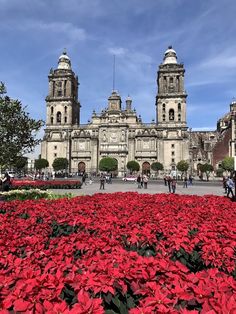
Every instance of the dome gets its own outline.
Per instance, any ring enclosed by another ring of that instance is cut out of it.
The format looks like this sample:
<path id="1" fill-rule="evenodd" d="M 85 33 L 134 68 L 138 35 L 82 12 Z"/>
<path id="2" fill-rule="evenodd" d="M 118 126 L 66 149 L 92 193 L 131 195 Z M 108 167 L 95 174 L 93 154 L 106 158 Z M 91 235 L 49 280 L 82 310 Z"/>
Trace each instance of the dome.
<path id="1" fill-rule="evenodd" d="M 176 51 L 171 47 L 173 46 L 169 46 L 165 53 L 163 61 L 163 64 L 177 64 L 177 58 Z"/>
<path id="2" fill-rule="evenodd" d="M 67 54 L 65 50 L 62 55 L 59 58 L 58 65 L 58 69 L 62 69 L 71 70 L 71 63 L 70 59 Z"/>

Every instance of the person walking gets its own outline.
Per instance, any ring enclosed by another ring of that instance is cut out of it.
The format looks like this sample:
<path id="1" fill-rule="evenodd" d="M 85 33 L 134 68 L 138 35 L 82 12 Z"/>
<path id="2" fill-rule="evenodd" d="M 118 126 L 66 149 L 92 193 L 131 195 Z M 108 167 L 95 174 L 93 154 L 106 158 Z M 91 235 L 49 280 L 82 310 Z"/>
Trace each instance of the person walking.
<path id="1" fill-rule="evenodd" d="M 104 175 L 102 174 L 101 173 L 100 180 L 100 190 L 103 189 L 104 191 L 105 187 L 105 181 L 106 179 Z"/>
<path id="2" fill-rule="evenodd" d="M 140 181 L 140 185 L 142 189 L 143 187 L 143 183 L 144 183 L 143 179 L 143 175 L 141 175 Z"/>
<path id="3" fill-rule="evenodd" d="M 175 194 L 177 182 L 175 177 L 173 177 L 173 180 L 172 178 L 171 183 L 172 193 Z"/>
<path id="4" fill-rule="evenodd" d="M 189 185 L 191 185 L 192 187 L 193 183 L 193 179 L 192 175 L 189 175 Z"/>
<path id="5" fill-rule="evenodd" d="M 225 195 L 227 192 L 227 183 L 226 185 L 227 181 L 227 179 L 224 175 L 223 178 L 222 182 L 224 191 Z"/>
<path id="6" fill-rule="evenodd" d="M 141 176 L 142 175 L 138 174 L 137 179 L 138 188 L 140 189 L 141 187 Z"/>
<path id="7" fill-rule="evenodd" d="M 229 198 L 230 193 L 232 195 L 232 199 L 234 199 L 234 192 L 233 194 L 234 183 L 232 179 L 233 178 L 228 177 L 226 184 L 227 188 L 227 197 Z"/>
<path id="8" fill-rule="evenodd" d="M 183 188 L 187 188 L 188 187 L 187 176 L 185 176 L 183 180 Z"/>
<path id="9" fill-rule="evenodd" d="M 8 173 L 6 172 L 2 180 L 1 179 L 2 183 L 2 188 L 3 192 L 8 192 L 10 188 L 11 184 L 11 179 Z"/>
<path id="10" fill-rule="evenodd" d="M 143 178 L 144 189 L 147 189 L 148 178 L 147 175 L 144 175 Z"/>
<path id="11" fill-rule="evenodd" d="M 87 175 L 84 171 L 82 178 L 82 185 L 85 184 L 83 185 L 88 185 L 86 183 L 86 179 Z"/>
<path id="12" fill-rule="evenodd" d="M 171 177 L 169 176 L 167 176 L 167 184 L 169 192 L 170 194 L 171 192 Z"/>
<path id="13" fill-rule="evenodd" d="M 167 186 L 167 178 L 165 174 L 164 177 L 164 185 Z"/>

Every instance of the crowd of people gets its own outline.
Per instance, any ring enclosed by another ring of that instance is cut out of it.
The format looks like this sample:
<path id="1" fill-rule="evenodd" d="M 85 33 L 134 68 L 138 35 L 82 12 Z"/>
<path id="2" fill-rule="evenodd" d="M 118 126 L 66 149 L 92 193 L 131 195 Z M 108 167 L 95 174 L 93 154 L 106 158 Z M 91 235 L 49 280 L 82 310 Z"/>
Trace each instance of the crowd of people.
<path id="1" fill-rule="evenodd" d="M 234 179 L 230 176 L 226 177 L 225 175 L 223 178 L 223 186 L 224 192 L 228 198 L 235 198 L 234 192 L 235 186 Z M 169 193 L 176 193 L 177 184 L 177 180 L 175 176 L 168 175 L 164 175 L 164 185 L 167 186 Z M 137 186 L 140 189 L 144 188 L 145 189 L 149 188 L 148 187 L 149 176 L 146 174 L 139 173 L 136 178 Z M 5 172 L 4 176 L 0 180 L 0 191 L 9 191 L 11 184 L 11 178 L 8 172 Z M 55 179 L 55 173 L 54 171 L 51 173 L 36 173 L 32 176 L 34 180 L 44 180 Z M 112 184 L 112 173 L 109 174 L 101 173 L 99 183 L 100 181 L 100 189 L 105 189 L 105 183 Z M 190 174 L 189 177 L 185 176 L 180 180 L 178 180 L 178 185 L 182 185 L 183 188 L 187 188 L 193 184 L 193 178 Z M 88 175 L 85 171 L 82 176 L 82 185 L 87 185 L 86 179 L 88 178 Z M 93 180 L 92 179 L 92 174 L 89 177 L 89 184 L 92 184 Z"/>

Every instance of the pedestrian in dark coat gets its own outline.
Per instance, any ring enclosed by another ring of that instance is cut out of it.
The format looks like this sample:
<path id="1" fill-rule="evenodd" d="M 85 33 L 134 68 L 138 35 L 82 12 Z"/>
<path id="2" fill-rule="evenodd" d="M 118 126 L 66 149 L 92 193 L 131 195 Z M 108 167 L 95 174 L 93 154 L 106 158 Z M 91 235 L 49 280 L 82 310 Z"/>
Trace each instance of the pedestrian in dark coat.
<path id="1" fill-rule="evenodd" d="M 100 190 L 103 189 L 105 189 L 105 181 L 106 179 L 104 175 L 102 174 L 100 178 Z"/>
<path id="2" fill-rule="evenodd" d="M 8 173 L 6 172 L 3 179 L 2 180 L 2 190 L 7 192 L 8 191 L 9 191 L 11 184 L 11 179 Z"/>
<path id="3" fill-rule="evenodd" d="M 177 182 L 175 177 L 173 177 L 173 180 L 172 178 L 171 183 L 172 193 L 175 194 Z"/>

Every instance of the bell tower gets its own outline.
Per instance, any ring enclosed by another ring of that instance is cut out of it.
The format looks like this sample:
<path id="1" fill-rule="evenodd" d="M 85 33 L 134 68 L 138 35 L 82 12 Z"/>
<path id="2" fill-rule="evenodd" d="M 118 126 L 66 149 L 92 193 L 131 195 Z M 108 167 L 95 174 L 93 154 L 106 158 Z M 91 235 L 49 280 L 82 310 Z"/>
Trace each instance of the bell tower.
<path id="1" fill-rule="evenodd" d="M 68 127 L 75 124 L 80 125 L 80 104 L 78 100 L 78 84 L 79 86 L 78 78 L 72 70 L 71 65 L 70 59 L 65 51 L 64 51 L 62 55 L 59 57 L 58 66 L 55 70 L 51 69 L 48 77 L 49 79 L 49 93 L 46 98 L 47 114 L 47 119 L 46 123 L 47 127 Z"/>
<path id="2" fill-rule="evenodd" d="M 183 64 L 179 64 L 177 61 L 177 56 L 175 51 L 170 45 L 164 55 L 163 63 L 159 67 L 157 78 L 158 92 L 156 98 L 156 121 L 158 125 L 165 127 L 175 127 L 179 128 L 187 126 L 186 119 L 186 101 L 187 95 L 184 88 L 184 74 L 185 72 Z"/>
<path id="3" fill-rule="evenodd" d="M 108 110 L 111 111 L 121 111 L 121 102 L 122 104 L 121 98 L 117 91 L 113 90 L 111 95 L 108 99 Z"/>

